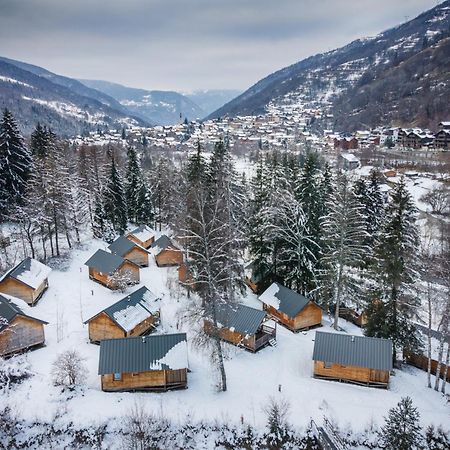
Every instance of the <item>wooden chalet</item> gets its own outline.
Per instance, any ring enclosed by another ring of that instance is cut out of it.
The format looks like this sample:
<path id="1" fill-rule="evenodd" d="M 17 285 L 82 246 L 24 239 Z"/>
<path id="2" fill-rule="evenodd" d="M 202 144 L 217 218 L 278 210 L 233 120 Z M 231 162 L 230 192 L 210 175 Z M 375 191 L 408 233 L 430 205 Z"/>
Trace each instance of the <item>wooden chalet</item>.
<path id="1" fill-rule="evenodd" d="M 375 387 L 387 388 L 392 367 L 392 341 L 378 338 L 323 332 L 316 332 L 315 336 L 313 356 L 314 366 L 314 377 Z"/>
<path id="2" fill-rule="evenodd" d="M 4 357 L 23 352 L 30 349 L 43 345 L 45 341 L 44 328 L 47 322 L 33 317 L 26 314 L 13 302 L 0 294 L 0 357 Z"/>
<path id="3" fill-rule="evenodd" d="M 177 270 L 178 272 L 178 279 L 181 284 L 191 289 L 195 289 L 196 288 L 195 281 L 195 277 L 192 268 L 189 263 L 190 262 L 182 262 L 180 266 L 179 266 Z"/>
<path id="4" fill-rule="evenodd" d="M 183 262 L 183 254 L 181 249 L 166 235 L 163 235 L 155 241 L 151 246 L 151 250 L 155 256 L 156 263 L 159 267 L 180 266 Z"/>
<path id="5" fill-rule="evenodd" d="M 278 283 L 273 283 L 258 297 L 263 305 L 263 309 L 275 320 L 285 327 L 294 332 L 319 326 L 321 326 L 322 314 L 322 309 L 314 302 L 299 294 L 292 290 L 285 287 Z"/>
<path id="6" fill-rule="evenodd" d="M 159 305 L 159 298 L 154 295 L 148 288 L 142 287 L 87 320 L 90 343 L 98 343 L 104 339 L 123 338 L 133 336 L 139 336 L 147 334 L 153 331 L 159 323 L 160 314 Z"/>
<path id="7" fill-rule="evenodd" d="M 436 133 L 435 138 L 434 144 L 435 148 L 437 148 L 445 150 L 449 150 L 450 148 L 450 129 L 443 129 Z"/>
<path id="8" fill-rule="evenodd" d="M 204 319 L 204 329 L 206 333 L 212 336 L 218 335 L 223 340 L 251 351 L 255 352 L 268 345 L 276 345 L 276 323 L 269 319 L 265 311 L 258 310 L 241 304 L 234 305 L 224 304 L 217 304 L 216 309 L 217 328 L 215 327 L 212 318 Z M 213 315 L 209 314 L 210 318 Z"/>
<path id="9" fill-rule="evenodd" d="M 103 391 L 162 391 L 187 387 L 187 376 L 188 366 L 186 333 L 155 335 L 117 339 L 101 340 L 100 345 L 99 368 L 98 372 L 101 377 L 101 386 Z"/>
<path id="10" fill-rule="evenodd" d="M 127 234 L 127 238 L 137 244 L 146 249 L 150 248 L 151 244 L 155 241 L 155 232 L 149 227 L 145 225 L 141 225 Z"/>
<path id="11" fill-rule="evenodd" d="M 245 281 L 246 284 L 250 289 L 253 293 L 258 294 L 270 284 L 269 277 L 266 270 L 266 274 L 262 273 L 258 273 L 255 269 L 255 262 L 251 262 L 244 267 Z"/>
<path id="12" fill-rule="evenodd" d="M 129 278 L 129 284 L 136 284 L 140 282 L 139 266 L 134 263 L 123 258 L 117 255 L 112 254 L 99 249 L 85 264 L 89 269 L 89 277 L 93 280 L 113 290 L 118 288 L 117 276 L 123 276 Z"/>
<path id="13" fill-rule="evenodd" d="M 122 257 L 136 264 L 141 267 L 147 267 L 149 264 L 149 252 L 145 248 L 131 240 L 130 240 L 123 236 L 119 236 L 115 241 L 111 243 L 108 247 L 111 253 Z"/>
<path id="14" fill-rule="evenodd" d="M 31 306 L 35 305 L 48 287 L 48 277 L 51 271 L 49 267 L 32 258 L 28 257 L 0 278 L 0 292 L 23 300 Z"/>

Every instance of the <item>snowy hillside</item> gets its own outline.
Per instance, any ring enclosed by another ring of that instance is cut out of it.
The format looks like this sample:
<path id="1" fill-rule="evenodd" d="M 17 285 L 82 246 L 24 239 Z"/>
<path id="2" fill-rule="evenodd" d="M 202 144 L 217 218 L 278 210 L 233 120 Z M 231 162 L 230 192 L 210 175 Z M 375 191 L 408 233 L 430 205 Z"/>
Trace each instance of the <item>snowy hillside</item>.
<path id="1" fill-rule="evenodd" d="M 266 111 L 268 105 L 286 102 L 295 103 L 301 102 L 311 106 L 328 106 L 335 117 L 335 129 L 348 130 L 392 122 L 402 126 L 418 124 L 423 127 L 440 120 L 449 113 L 448 102 L 439 101 L 431 116 L 425 117 L 422 110 L 412 109 L 408 114 L 402 110 L 408 107 L 407 100 L 411 98 L 419 104 L 427 105 L 436 104 L 436 97 L 448 98 L 448 34 L 450 19 L 450 2 L 448 0 L 410 21 L 372 37 L 357 40 L 344 47 L 308 58 L 272 74 L 257 83 L 241 95 L 210 115 L 211 118 L 230 116 L 260 114 Z M 391 87 L 398 98 L 395 104 L 389 94 Z M 427 75 L 438 78 L 428 84 Z M 372 102 L 377 102 L 377 107 L 369 108 Z M 426 70 L 415 70 L 427 64 Z"/>
<path id="2" fill-rule="evenodd" d="M 188 375 L 188 390 L 163 393 L 103 393 L 100 388 L 100 378 L 97 374 L 99 347 L 88 342 L 87 326 L 82 322 L 122 298 L 124 294 L 111 292 L 106 288 L 90 280 L 84 262 L 99 248 L 107 248 L 105 243 L 95 240 L 85 242 L 82 248 L 74 251 L 66 268 L 54 267 L 49 279 L 50 287 L 36 307 L 28 309 L 22 301 L 19 306 L 25 311 L 49 322 L 46 328 L 46 347 L 25 354 L 34 376 L 11 390 L 5 400 L 22 416 L 30 420 L 38 419 L 49 421 L 59 413 L 63 422 L 75 422 L 80 426 L 96 423 L 127 414 L 136 402 L 143 401 L 148 410 L 162 410 L 165 416 L 177 421 L 190 414 L 194 420 L 206 419 L 210 420 L 226 418 L 236 424 L 241 420 L 261 428 L 265 420 L 264 407 L 271 397 L 288 399 L 291 405 L 291 420 L 296 427 L 306 427 L 312 418 L 320 422 L 324 414 L 345 428 L 349 424 L 356 430 L 361 430 L 371 422 L 381 423 L 389 408 L 395 405 L 402 396 L 410 395 L 422 414 L 423 424 L 448 424 L 448 409 L 442 396 L 425 388 L 425 373 L 409 367 L 396 371 L 388 391 L 312 379 L 312 353 L 315 330 L 294 334 L 278 326 L 277 348 L 267 347 L 255 355 L 226 344 L 229 391 L 218 394 L 214 387 L 215 376 L 207 357 L 192 344 L 193 329 L 183 318 L 183 312 L 189 301 L 184 290 L 176 284 L 176 268 L 158 268 L 152 260 L 149 268 L 141 269 L 141 285 L 129 289 L 129 293 L 144 285 L 161 298 L 161 324 L 156 333 L 187 332 L 189 344 L 188 358 L 191 371 Z M 87 384 L 83 391 L 66 402 L 59 389 L 51 384 L 51 369 L 56 355 L 67 349 L 75 349 L 86 358 L 88 373 Z M 248 292 L 243 303 L 257 308 L 261 307 L 255 296 Z M 343 328 L 350 333 L 361 334 L 361 329 L 343 321 Z M 329 321 L 325 318 L 321 331 L 332 332 Z"/>

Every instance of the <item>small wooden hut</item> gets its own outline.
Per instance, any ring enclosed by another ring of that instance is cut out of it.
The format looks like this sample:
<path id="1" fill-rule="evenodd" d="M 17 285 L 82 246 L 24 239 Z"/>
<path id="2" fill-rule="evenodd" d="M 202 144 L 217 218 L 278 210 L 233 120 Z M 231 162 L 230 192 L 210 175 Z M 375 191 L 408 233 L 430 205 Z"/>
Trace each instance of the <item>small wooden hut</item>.
<path id="1" fill-rule="evenodd" d="M 189 262 L 184 262 L 177 268 L 178 274 L 178 279 L 180 283 L 181 284 L 191 289 L 196 289 L 194 273 L 191 266 L 190 266 Z"/>
<path id="2" fill-rule="evenodd" d="M 156 262 L 159 267 L 180 266 L 183 262 L 183 252 L 167 235 L 163 235 L 155 241 L 151 246 L 151 249 L 155 257 Z"/>
<path id="3" fill-rule="evenodd" d="M 136 264 L 141 267 L 147 267 L 149 264 L 149 252 L 143 247 L 131 240 L 130 240 L 123 236 L 119 236 L 115 241 L 110 244 L 108 248 L 111 253 L 122 257 Z"/>
<path id="4" fill-rule="evenodd" d="M 159 322 L 160 313 L 159 308 L 159 298 L 154 295 L 151 291 L 144 286 L 109 307 L 98 313 L 86 321 L 88 325 L 90 343 L 98 343 L 104 339 L 122 338 L 147 334 L 155 329 Z"/>
<path id="5" fill-rule="evenodd" d="M 171 389 L 186 388 L 188 366 L 186 333 L 155 335 L 117 339 L 101 340 L 100 345 L 99 370 L 98 372 L 101 377 L 101 386 L 103 391 L 165 391 Z"/>
<path id="6" fill-rule="evenodd" d="M 263 305 L 263 309 L 275 320 L 285 327 L 292 331 L 297 332 L 301 330 L 313 328 L 321 325 L 322 315 L 322 309 L 314 302 L 299 294 L 294 291 L 283 286 L 278 283 L 273 283 L 258 297 Z"/>
<path id="7" fill-rule="evenodd" d="M 127 234 L 127 238 L 137 244 L 146 249 L 150 248 L 151 244 L 155 241 L 155 232 L 151 228 L 146 225 L 141 225 Z"/>
<path id="8" fill-rule="evenodd" d="M 0 356 L 3 357 L 9 356 L 43 345 L 45 341 L 44 328 L 47 322 L 33 317 L 26 314 L 12 301 L 1 295 L 0 296 Z"/>
<path id="9" fill-rule="evenodd" d="M 388 388 L 390 373 L 392 369 L 392 341 L 384 339 L 327 332 L 316 332 L 315 336 L 313 356 L 314 364 L 314 377 L 376 387 Z"/>
<path id="10" fill-rule="evenodd" d="M 3 275 L 0 279 L 0 292 L 23 300 L 31 306 L 35 305 L 48 287 L 48 277 L 51 271 L 49 267 L 32 258 L 28 257 L 27 258 Z"/>
<path id="11" fill-rule="evenodd" d="M 85 264 L 89 269 L 89 277 L 93 280 L 111 289 L 118 289 L 122 281 L 130 285 L 139 283 L 140 277 L 138 265 L 119 256 L 98 249 L 97 251 Z"/>
<path id="12" fill-rule="evenodd" d="M 214 336 L 218 334 L 221 339 L 234 345 L 241 346 L 250 351 L 255 352 L 268 345 L 276 345 L 276 324 L 268 318 L 266 312 L 240 304 L 236 305 L 222 304 L 217 304 L 216 309 L 217 327 L 215 327 L 212 318 L 204 319 L 204 329 L 207 334 Z"/>

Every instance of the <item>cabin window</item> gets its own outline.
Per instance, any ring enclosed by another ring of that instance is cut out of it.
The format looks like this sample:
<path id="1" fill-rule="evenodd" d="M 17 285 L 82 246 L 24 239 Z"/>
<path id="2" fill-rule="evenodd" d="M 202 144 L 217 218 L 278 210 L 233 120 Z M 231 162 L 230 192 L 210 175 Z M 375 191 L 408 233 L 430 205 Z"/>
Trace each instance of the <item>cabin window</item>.
<path id="1" fill-rule="evenodd" d="M 330 362 L 324 362 L 324 368 L 327 369 L 331 369 L 332 365 L 332 363 Z"/>
<path id="2" fill-rule="evenodd" d="M 122 374 L 120 373 L 114 373 L 113 377 L 114 381 L 120 381 L 122 378 Z"/>

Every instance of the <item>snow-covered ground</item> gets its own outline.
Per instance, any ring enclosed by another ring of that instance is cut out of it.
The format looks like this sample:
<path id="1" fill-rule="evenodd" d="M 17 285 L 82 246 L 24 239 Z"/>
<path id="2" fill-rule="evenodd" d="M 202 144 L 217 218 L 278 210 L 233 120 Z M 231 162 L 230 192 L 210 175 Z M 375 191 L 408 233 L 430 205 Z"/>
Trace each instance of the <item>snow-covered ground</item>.
<path id="1" fill-rule="evenodd" d="M 193 334 L 190 325 L 179 316 L 188 302 L 182 287 L 176 287 L 176 268 L 158 268 L 152 260 L 150 267 L 141 269 L 141 285 L 130 288 L 129 292 L 144 285 L 161 298 L 161 323 L 157 333 L 187 331 L 189 344 L 188 357 L 191 371 L 188 375 L 188 389 L 163 393 L 103 393 L 100 387 L 100 378 L 97 374 L 99 347 L 88 342 L 88 329 L 82 322 L 121 298 L 126 294 L 114 292 L 90 280 L 84 262 L 99 248 L 106 248 L 106 244 L 100 241 L 87 241 L 82 248 L 72 251 L 70 263 L 64 268 L 54 269 L 49 278 L 50 287 L 36 307 L 30 308 L 24 303 L 19 304 L 26 313 L 50 322 L 46 327 L 46 346 L 27 354 L 27 358 L 35 375 L 1 396 L 0 401 L 11 404 L 18 415 L 31 420 L 36 418 L 50 421 L 57 415 L 80 426 L 101 423 L 109 418 L 127 414 L 137 401 L 149 410 L 160 412 L 175 421 L 182 420 L 189 414 L 193 419 L 222 420 L 238 423 L 241 419 L 258 427 L 265 423 L 265 414 L 263 410 L 270 397 L 287 399 L 291 405 L 290 420 L 295 426 L 306 426 L 312 417 L 318 421 L 325 415 L 343 427 L 350 425 L 356 432 L 371 422 L 381 424 L 388 410 L 404 396 L 409 395 L 419 410 L 424 425 L 433 424 L 450 428 L 450 409 L 443 396 L 426 388 L 426 373 L 410 367 L 395 371 L 389 391 L 312 379 L 312 354 L 315 331 L 294 334 L 278 326 L 277 347 L 267 347 L 255 355 L 227 344 L 226 370 L 228 379 L 228 392 L 217 393 L 214 386 L 215 376 L 207 356 L 193 346 L 189 338 Z M 83 394 L 66 401 L 60 390 L 52 385 L 51 368 L 56 355 L 66 349 L 77 349 L 86 359 L 88 378 Z M 254 295 L 249 293 L 242 301 L 248 305 L 260 308 L 260 304 Z M 347 332 L 361 334 L 361 330 L 347 322 L 341 321 Z M 331 331 L 328 319 L 324 318 L 324 331 Z"/>

